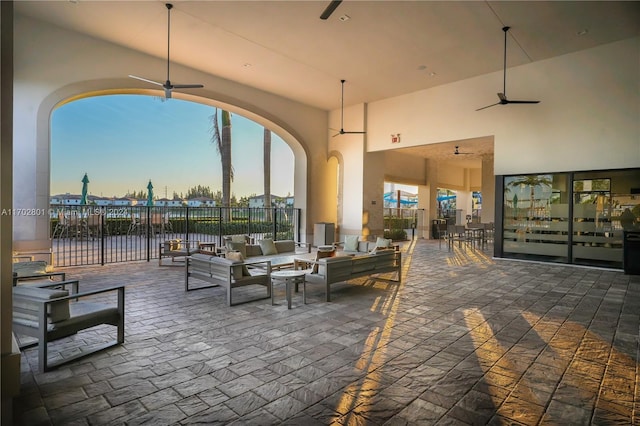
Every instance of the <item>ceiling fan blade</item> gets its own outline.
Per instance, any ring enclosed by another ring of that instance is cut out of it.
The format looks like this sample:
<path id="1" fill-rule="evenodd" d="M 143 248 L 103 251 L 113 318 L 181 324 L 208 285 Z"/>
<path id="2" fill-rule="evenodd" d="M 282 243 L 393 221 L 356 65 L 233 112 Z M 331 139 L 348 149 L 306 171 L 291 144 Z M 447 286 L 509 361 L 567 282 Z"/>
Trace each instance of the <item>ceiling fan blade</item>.
<path id="1" fill-rule="evenodd" d="M 475 110 L 478 111 L 483 110 L 494 106 L 502 104 L 502 102 L 498 102 L 478 109 Z"/>
<path id="2" fill-rule="evenodd" d="M 133 75 L 129 75 L 129 77 L 135 79 L 159 86 L 163 86 L 163 83 L 158 82 L 141 77 Z"/>
<path id="3" fill-rule="evenodd" d="M 201 88 L 205 87 L 201 84 L 176 84 L 172 85 L 172 88 L 177 89 L 197 88 Z"/>
<path id="4" fill-rule="evenodd" d="M 320 17 L 320 19 L 325 20 L 327 20 L 330 16 L 340 4 L 343 0 L 332 0 L 322 13 Z"/>
<path id="5" fill-rule="evenodd" d="M 536 104 L 540 102 L 540 101 L 521 100 L 508 100 L 507 103 L 510 104 Z"/>
<path id="6" fill-rule="evenodd" d="M 341 134 L 366 134 L 366 132 L 364 131 L 342 131 Z"/>

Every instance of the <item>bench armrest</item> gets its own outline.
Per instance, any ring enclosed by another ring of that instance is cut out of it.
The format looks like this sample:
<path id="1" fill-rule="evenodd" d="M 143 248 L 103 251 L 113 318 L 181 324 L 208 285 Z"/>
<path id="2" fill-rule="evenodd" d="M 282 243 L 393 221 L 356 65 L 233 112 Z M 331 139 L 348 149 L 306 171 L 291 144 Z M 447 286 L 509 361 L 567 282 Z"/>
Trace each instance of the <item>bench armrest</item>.
<path id="1" fill-rule="evenodd" d="M 46 272 L 42 273 L 27 275 L 18 276 L 17 274 L 14 274 L 13 279 L 13 283 L 14 287 L 20 280 L 25 280 L 43 278 L 49 278 L 53 279 L 55 277 L 60 277 L 60 279 L 64 281 L 66 278 L 66 272 Z"/>
<path id="2" fill-rule="evenodd" d="M 120 293 L 124 294 L 125 286 L 121 285 L 119 286 L 114 286 L 101 289 L 95 290 L 79 293 L 70 294 L 67 296 L 45 300 L 36 299 L 25 295 L 14 294 L 13 296 L 21 299 L 25 299 L 34 302 L 40 302 L 44 304 L 50 304 L 56 302 L 94 295 L 108 292 L 117 291 Z"/>
<path id="3" fill-rule="evenodd" d="M 44 284 L 38 284 L 37 288 L 42 288 L 61 287 L 59 286 L 65 287 L 66 285 L 70 285 L 72 289 L 71 293 L 69 294 L 73 294 L 75 298 L 76 296 L 79 292 L 79 280 L 66 280 L 64 281 L 57 281 Z"/>

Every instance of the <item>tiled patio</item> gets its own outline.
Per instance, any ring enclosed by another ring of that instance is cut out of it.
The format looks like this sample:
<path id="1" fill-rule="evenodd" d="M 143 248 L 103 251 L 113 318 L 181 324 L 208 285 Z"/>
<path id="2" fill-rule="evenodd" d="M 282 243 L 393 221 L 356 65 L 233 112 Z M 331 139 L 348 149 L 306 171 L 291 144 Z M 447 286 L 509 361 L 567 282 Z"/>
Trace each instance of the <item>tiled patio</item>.
<path id="1" fill-rule="evenodd" d="M 323 288 L 308 287 L 308 305 L 301 305 L 301 296 L 295 296 L 293 309 L 287 311 L 283 288 L 278 290 L 276 307 L 267 299 L 227 308 L 222 288 L 183 292 L 183 268 L 158 267 L 156 262 L 65 269 L 69 276 L 81 279 L 81 289 L 89 289 L 126 283 L 126 344 L 83 359 L 46 374 L 36 374 L 36 349 L 28 349 L 22 364 L 23 392 L 14 405 L 18 425 L 56 424 L 154 424 L 320 425 L 327 424 L 372 425 L 461 425 L 465 424 L 584 425 L 640 424 L 638 376 L 640 276 L 627 276 L 621 272 L 491 259 L 490 253 L 460 247 L 450 252 L 435 241 L 420 240 L 403 246 L 404 276 L 401 286 L 365 279 L 334 287 L 332 303 L 325 303 Z M 104 333 L 90 332 L 57 343 L 57 349 L 73 354 L 74 348 L 103 337 Z"/>

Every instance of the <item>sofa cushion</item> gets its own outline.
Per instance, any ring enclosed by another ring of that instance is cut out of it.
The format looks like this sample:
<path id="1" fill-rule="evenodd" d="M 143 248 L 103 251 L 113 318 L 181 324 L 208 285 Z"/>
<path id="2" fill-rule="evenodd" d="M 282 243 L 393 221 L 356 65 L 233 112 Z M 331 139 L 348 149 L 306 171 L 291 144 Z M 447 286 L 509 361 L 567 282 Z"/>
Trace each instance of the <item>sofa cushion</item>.
<path id="1" fill-rule="evenodd" d="M 182 249 L 182 246 L 181 239 L 174 239 L 165 242 L 165 248 L 170 251 L 177 251 Z"/>
<path id="2" fill-rule="evenodd" d="M 356 250 L 360 253 L 366 253 L 375 247 L 375 243 L 366 241 L 359 241 L 358 244 L 358 250 Z"/>
<path id="3" fill-rule="evenodd" d="M 42 288 L 27 286 L 19 286 L 13 288 L 14 294 L 25 298 L 32 299 L 35 303 L 67 296 L 69 295 L 68 290 Z M 48 309 L 48 322 L 53 323 L 67 320 L 70 316 L 68 299 L 49 304 Z M 35 309 L 34 313 L 37 317 L 37 305 L 23 299 L 14 299 L 14 307 L 31 310 Z"/>
<path id="4" fill-rule="evenodd" d="M 231 260 L 233 265 L 239 263 L 243 263 L 245 259 L 241 252 L 237 251 L 230 251 L 226 253 L 226 259 Z M 233 274 L 234 278 L 238 279 L 243 276 L 251 276 L 248 269 L 245 265 L 238 265 L 236 266 L 232 266 Z"/>
<path id="5" fill-rule="evenodd" d="M 274 243 L 273 239 L 264 239 L 259 241 L 259 244 L 263 255 L 271 255 L 278 254 L 278 251 Z"/>
<path id="6" fill-rule="evenodd" d="M 358 251 L 359 243 L 359 236 L 357 235 L 347 235 L 345 236 L 344 245 L 344 250 L 347 251 Z"/>
<path id="7" fill-rule="evenodd" d="M 48 266 L 46 261 L 27 261 L 25 262 L 17 262 L 12 264 L 13 272 L 17 277 L 42 274 L 48 272 Z"/>
<path id="8" fill-rule="evenodd" d="M 296 249 L 296 246 L 295 241 L 291 240 L 277 240 L 279 241 L 274 241 L 274 244 L 278 253 L 278 254 L 283 253 L 291 253 L 291 252 L 295 253 Z"/>
<path id="9" fill-rule="evenodd" d="M 262 256 L 262 251 L 259 244 L 249 244 L 245 246 L 246 253 L 246 257 L 258 256 Z"/>
<path id="10" fill-rule="evenodd" d="M 392 240 L 390 239 L 383 238 L 379 237 L 377 237 L 376 242 L 376 247 L 380 248 L 384 248 L 391 247 Z"/>

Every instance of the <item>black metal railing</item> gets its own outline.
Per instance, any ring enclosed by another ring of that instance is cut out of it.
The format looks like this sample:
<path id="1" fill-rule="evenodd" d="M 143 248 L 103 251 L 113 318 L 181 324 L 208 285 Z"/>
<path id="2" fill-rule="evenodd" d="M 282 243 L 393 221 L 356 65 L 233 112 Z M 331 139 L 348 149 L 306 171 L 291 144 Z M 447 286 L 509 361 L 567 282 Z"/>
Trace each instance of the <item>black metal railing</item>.
<path id="1" fill-rule="evenodd" d="M 224 235 L 246 234 L 257 240 L 265 238 L 300 240 L 300 209 L 288 208 L 191 207 L 137 206 L 107 206 L 80 205 L 51 207 L 51 235 L 55 266 L 73 266 L 147 260 L 159 257 L 159 245 L 168 240 L 177 239 L 222 245 Z"/>

